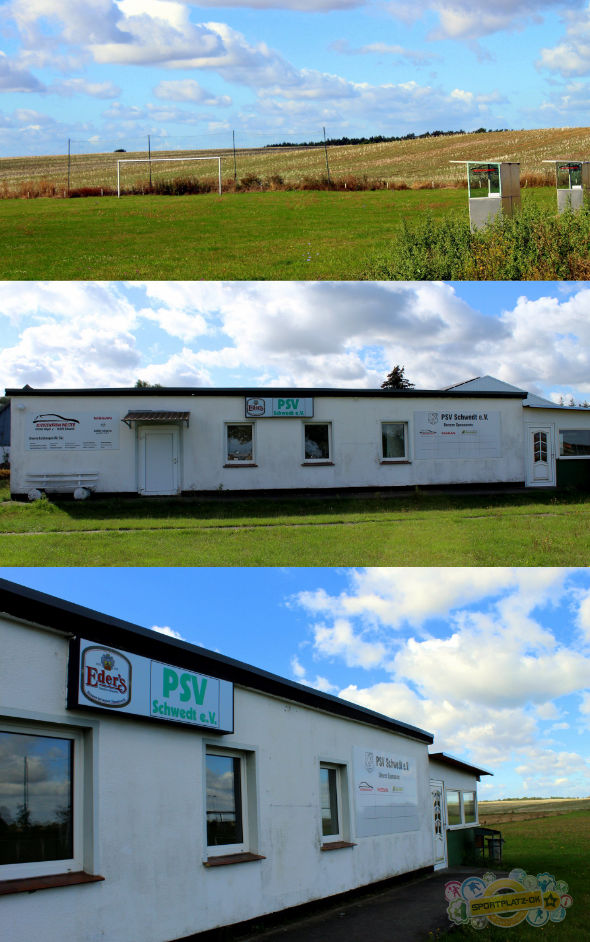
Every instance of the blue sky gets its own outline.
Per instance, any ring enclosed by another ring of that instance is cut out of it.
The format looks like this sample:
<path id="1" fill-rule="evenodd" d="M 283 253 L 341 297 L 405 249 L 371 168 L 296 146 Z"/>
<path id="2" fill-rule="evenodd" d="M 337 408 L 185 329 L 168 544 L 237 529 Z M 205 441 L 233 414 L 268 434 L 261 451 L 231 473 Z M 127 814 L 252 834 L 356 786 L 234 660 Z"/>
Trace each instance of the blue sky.
<path id="1" fill-rule="evenodd" d="M 395 364 L 405 366 L 406 377 L 419 388 L 442 388 L 485 373 L 552 400 L 590 401 L 590 289 L 586 283 L 459 283 L 167 282 L 0 282 L 0 389 L 28 384 L 36 388 L 126 387 L 139 379 L 168 386 L 264 386 L 377 388 Z"/>
<path id="2" fill-rule="evenodd" d="M 432 129 L 521 128 L 586 125 L 587 121 L 590 9 L 582 0 L 495 0 L 434 0 L 236 0 L 228 4 L 212 0 L 200 4 L 176 0 L 4 0 L 0 33 L 0 156 L 64 152 L 70 137 L 75 151 L 143 148 L 150 133 L 155 147 L 228 147 L 234 129 L 238 144 L 253 145 L 287 139 L 318 140 L 324 125 L 329 136 L 418 133 Z"/>
<path id="3" fill-rule="evenodd" d="M 172 632 L 186 640 L 356 702 L 435 733 L 435 747 L 493 771 L 495 777 L 482 779 L 479 797 L 590 795 L 590 758 L 588 733 L 590 722 L 590 577 L 587 569 L 497 569 L 259 569 L 49 569 L 3 568 L 2 577 L 150 628 Z"/>

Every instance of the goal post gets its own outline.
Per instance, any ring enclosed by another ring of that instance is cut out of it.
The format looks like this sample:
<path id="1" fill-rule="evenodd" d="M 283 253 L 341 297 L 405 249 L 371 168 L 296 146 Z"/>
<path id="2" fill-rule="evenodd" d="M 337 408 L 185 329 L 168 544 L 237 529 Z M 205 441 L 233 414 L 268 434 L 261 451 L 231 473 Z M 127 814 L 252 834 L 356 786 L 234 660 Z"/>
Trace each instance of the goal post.
<path id="1" fill-rule="evenodd" d="M 126 158 L 117 160 L 117 194 L 120 199 L 120 165 L 124 163 L 138 163 L 173 162 L 178 162 L 212 160 L 216 160 L 218 164 L 218 192 L 221 197 L 222 191 L 221 162 L 223 157 L 216 155 L 205 157 L 179 157 L 157 158 Z"/>

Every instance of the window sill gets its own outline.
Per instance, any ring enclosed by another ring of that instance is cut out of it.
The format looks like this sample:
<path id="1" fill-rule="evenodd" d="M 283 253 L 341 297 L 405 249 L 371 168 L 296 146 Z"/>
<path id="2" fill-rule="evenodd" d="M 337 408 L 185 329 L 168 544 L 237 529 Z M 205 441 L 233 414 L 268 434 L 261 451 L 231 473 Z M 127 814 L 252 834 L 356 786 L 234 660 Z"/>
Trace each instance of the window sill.
<path id="1" fill-rule="evenodd" d="M 58 887 L 104 881 L 104 876 L 89 874 L 81 871 L 71 873 L 46 875 L 45 876 L 7 880 L 0 880 L 0 895 L 14 894 L 24 892 L 31 892 Z"/>
<path id="2" fill-rule="evenodd" d="M 310 461 L 303 461 L 301 466 L 334 466 L 334 462 L 329 460 L 325 461 L 320 460 Z"/>
<path id="3" fill-rule="evenodd" d="M 263 860 L 267 858 L 262 855 L 255 854 L 247 852 L 209 857 L 204 863 L 204 866 L 209 867 L 216 867 L 236 864 L 253 861 Z"/>
<path id="4" fill-rule="evenodd" d="M 223 468 L 255 468 L 259 466 L 255 463 L 249 462 L 231 462 L 223 465 Z"/>
<path id="5" fill-rule="evenodd" d="M 399 464 L 411 464 L 411 461 L 408 459 L 403 459 L 380 459 L 380 464 L 384 465 Z"/>
<path id="6" fill-rule="evenodd" d="M 331 842 L 328 842 L 321 845 L 320 849 L 323 853 L 325 851 L 329 851 L 338 850 L 353 847 L 357 845 L 354 843 L 343 841 L 335 841 Z"/>

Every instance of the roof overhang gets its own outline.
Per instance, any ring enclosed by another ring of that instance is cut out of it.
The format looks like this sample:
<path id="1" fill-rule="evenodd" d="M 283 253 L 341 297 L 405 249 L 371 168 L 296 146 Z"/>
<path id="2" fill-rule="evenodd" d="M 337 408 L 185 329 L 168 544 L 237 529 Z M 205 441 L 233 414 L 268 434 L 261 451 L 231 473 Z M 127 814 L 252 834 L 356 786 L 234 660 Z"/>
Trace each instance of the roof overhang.
<path id="1" fill-rule="evenodd" d="M 179 411 L 143 410 L 141 411 L 128 411 L 121 421 L 131 428 L 140 424 L 160 424 L 185 423 L 188 429 L 189 424 L 190 412 Z"/>
<path id="2" fill-rule="evenodd" d="M 475 775 L 479 782 L 481 775 L 494 775 L 490 771 L 479 768 L 454 757 L 441 752 L 442 753 L 429 753 L 429 760 L 433 760 L 445 765 L 458 769 L 461 771 Z"/>

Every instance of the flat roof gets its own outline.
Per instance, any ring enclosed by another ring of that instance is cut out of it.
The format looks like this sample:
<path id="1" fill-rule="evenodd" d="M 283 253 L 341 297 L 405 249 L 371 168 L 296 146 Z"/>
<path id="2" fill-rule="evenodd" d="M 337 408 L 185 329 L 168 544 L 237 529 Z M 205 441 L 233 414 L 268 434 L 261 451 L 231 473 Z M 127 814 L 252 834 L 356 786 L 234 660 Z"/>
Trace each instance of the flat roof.
<path id="1" fill-rule="evenodd" d="M 285 387 L 196 387 L 108 388 L 76 389 L 69 388 L 59 389 L 35 389 L 27 387 L 6 389 L 5 396 L 20 397 L 70 396 L 87 397 L 172 397 L 179 396 L 202 397 L 292 397 L 294 393 L 301 397 L 386 398 L 424 398 L 428 397 L 449 398 L 505 398 L 524 399 L 528 393 L 521 391 L 469 391 L 449 389 L 404 389 L 400 390 L 382 389 L 331 388 L 327 387 L 311 388 Z"/>
<path id="2" fill-rule="evenodd" d="M 493 775 L 492 772 L 479 768 L 447 754 L 441 752 L 439 753 L 429 753 L 429 760 L 435 760 L 440 763 L 450 766 L 475 775 L 479 781 L 481 775 Z"/>
<path id="3" fill-rule="evenodd" d="M 146 657 L 167 662 L 200 673 L 205 673 L 240 686 L 285 699 L 338 716 L 364 723 L 429 744 L 433 743 L 434 735 L 426 731 L 329 694 L 322 692 L 185 641 L 174 639 L 145 628 L 0 578 L 0 613 L 62 632 L 67 636 L 76 636 Z M 104 570 L 105 583 L 108 578 L 108 570 Z"/>

